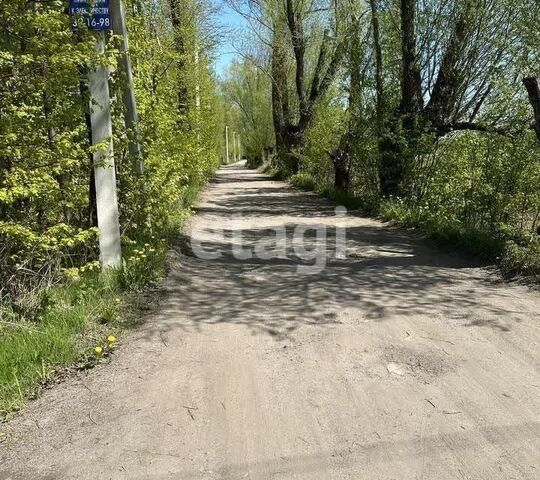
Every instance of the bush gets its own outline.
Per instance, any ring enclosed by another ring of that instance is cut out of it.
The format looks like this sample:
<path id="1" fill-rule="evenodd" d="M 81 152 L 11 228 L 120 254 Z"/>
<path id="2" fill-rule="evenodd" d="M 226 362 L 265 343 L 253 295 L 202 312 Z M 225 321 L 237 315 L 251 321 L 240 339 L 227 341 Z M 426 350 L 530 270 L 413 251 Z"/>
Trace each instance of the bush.
<path id="1" fill-rule="evenodd" d="M 310 175 L 306 173 L 301 172 L 296 174 L 289 177 L 289 181 L 293 186 L 302 190 L 309 191 L 317 191 L 317 184 L 315 180 Z"/>
<path id="2" fill-rule="evenodd" d="M 528 276 L 538 279 L 540 278 L 540 237 L 537 235 L 530 237 L 529 241 L 521 245 L 512 240 L 507 242 L 505 248 L 501 263 L 502 272 L 507 276 L 521 275 Z"/>

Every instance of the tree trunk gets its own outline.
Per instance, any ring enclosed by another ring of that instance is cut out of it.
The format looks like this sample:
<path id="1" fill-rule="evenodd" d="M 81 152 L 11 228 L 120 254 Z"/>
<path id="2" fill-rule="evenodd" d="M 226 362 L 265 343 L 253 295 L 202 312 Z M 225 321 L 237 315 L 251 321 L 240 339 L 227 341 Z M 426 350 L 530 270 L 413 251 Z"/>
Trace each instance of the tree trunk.
<path id="1" fill-rule="evenodd" d="M 388 121 L 387 127 L 384 134 L 380 140 L 379 146 L 380 150 L 379 175 L 380 187 L 380 191 L 383 197 L 398 196 L 401 192 L 401 185 L 404 175 L 404 163 L 402 146 L 399 140 L 401 133 L 399 127 L 399 119 L 394 117 Z"/>
<path id="2" fill-rule="evenodd" d="M 333 163 L 335 176 L 334 187 L 338 190 L 344 192 L 348 192 L 350 188 L 352 163 L 355 155 L 355 145 L 359 140 L 359 134 L 362 127 L 362 86 L 363 84 L 361 72 L 363 53 L 361 43 L 361 33 L 360 22 L 358 18 L 354 18 L 352 27 L 352 33 L 347 51 L 348 57 L 349 80 L 350 78 L 348 107 L 349 119 L 347 131 L 341 136 L 340 143 L 336 151 L 330 154 L 331 159 Z"/>
<path id="3" fill-rule="evenodd" d="M 418 134 L 420 113 L 423 107 L 423 102 L 421 90 L 421 78 L 416 49 L 416 0 L 400 0 L 402 61 L 401 92 L 401 100 L 398 114 L 389 119 L 388 127 L 380 143 L 380 161 L 379 172 L 381 195 L 386 196 L 395 196 L 400 195 L 404 176 L 407 151 L 403 149 L 402 140 L 407 144 L 413 144 Z"/>
<path id="4" fill-rule="evenodd" d="M 292 124 L 286 126 L 284 133 L 284 141 L 286 149 L 285 166 L 288 172 L 292 174 L 298 173 L 300 166 L 300 156 L 302 147 L 304 143 L 306 131 L 301 129 L 297 126 Z"/>
<path id="5" fill-rule="evenodd" d="M 402 61 L 401 98 L 400 110 L 403 118 L 403 123 L 404 127 L 407 132 L 412 132 L 418 129 L 419 119 L 419 115 L 423 107 L 423 102 L 421 88 L 421 76 L 417 58 L 416 45 L 416 0 L 401 0 L 401 27 Z"/>
<path id="6" fill-rule="evenodd" d="M 319 48 L 317 64 L 310 83 L 306 82 L 309 74 L 305 69 L 305 59 L 307 36 L 303 29 L 306 13 L 300 4 L 292 0 L 284 0 L 283 18 L 275 17 L 273 24 L 273 36 L 271 60 L 272 78 L 272 107 L 277 151 L 282 168 L 293 174 L 299 171 L 301 154 L 306 135 L 312 123 L 317 102 L 323 97 L 330 87 L 342 63 L 347 48 L 347 35 L 343 35 L 334 48 L 334 41 L 327 28 Z M 297 109 L 297 119 L 292 119 L 289 108 L 289 85 L 293 83 L 289 80 L 288 63 L 289 53 L 286 49 L 291 47 L 294 61 L 295 75 L 295 102 L 291 102 Z M 290 38 L 292 45 L 288 43 Z"/>
<path id="7" fill-rule="evenodd" d="M 375 57 L 375 74 L 376 96 L 376 133 L 379 139 L 382 137 L 384 128 L 384 96 L 383 73 L 383 68 L 382 51 L 380 37 L 380 30 L 378 13 L 377 0 L 370 0 L 371 11 L 372 15 L 372 26 Z"/>
<path id="8" fill-rule="evenodd" d="M 286 0 L 286 6 L 287 24 L 289 28 L 295 60 L 295 65 L 296 69 L 295 76 L 295 82 L 301 115 L 305 112 L 308 107 L 306 102 L 304 82 L 305 84 L 305 38 L 303 29 L 302 16 L 295 12 L 294 0 Z M 297 9 L 303 7 L 296 2 Z"/>
<path id="9" fill-rule="evenodd" d="M 464 87 L 465 79 L 468 73 L 463 66 L 461 61 L 471 34 L 475 25 L 475 14 L 476 10 L 471 1 L 467 0 L 458 18 L 451 38 L 442 58 L 438 75 L 428 104 L 423 113 L 423 124 L 435 130 L 440 126 L 450 124 L 458 107 L 460 95 Z"/>
<path id="10" fill-rule="evenodd" d="M 287 167 L 289 154 L 288 145 L 290 143 L 287 130 L 290 120 L 289 99 L 287 81 L 286 53 L 282 42 L 285 34 L 284 30 L 284 26 L 280 21 L 275 21 L 273 25 L 274 32 L 272 45 L 271 60 L 272 94 L 272 111 L 274 128 L 276 140 L 276 146 L 277 160 L 279 167 L 285 170 Z"/>
<path id="11" fill-rule="evenodd" d="M 402 175 L 401 168 L 400 149 L 398 144 L 387 135 L 387 129 L 385 124 L 384 109 L 383 63 L 377 0 L 370 0 L 372 19 L 372 26 L 375 55 L 375 75 L 376 97 L 376 132 L 378 140 L 379 157 L 378 166 L 380 188 L 383 196 L 397 195 L 400 181 Z"/>
<path id="12" fill-rule="evenodd" d="M 534 77 L 523 78 L 524 85 L 527 90 L 530 103 L 533 109 L 534 115 L 534 122 L 531 127 L 535 130 L 538 140 L 540 141 L 540 89 L 538 79 Z"/>
<path id="13" fill-rule="evenodd" d="M 405 171 L 405 165 L 408 161 L 407 157 L 411 149 L 407 147 L 414 145 L 419 133 L 420 114 L 423 108 L 423 101 L 421 87 L 421 76 L 417 58 L 416 33 L 416 0 L 400 0 L 401 26 L 402 65 L 401 88 L 401 100 L 399 108 L 399 114 L 390 119 L 387 133 L 383 138 L 380 145 L 381 150 L 380 167 L 379 171 L 381 192 L 383 196 L 393 196 L 400 195 Z"/>
<path id="14" fill-rule="evenodd" d="M 351 181 L 351 170 L 352 154 L 354 139 L 354 135 L 350 130 L 342 136 L 338 149 L 334 152 L 330 154 L 334 169 L 334 188 L 345 193 L 349 192 Z"/>
<path id="15" fill-rule="evenodd" d="M 177 98 L 178 112 L 180 117 L 185 117 L 189 109 L 189 93 L 186 78 L 186 53 L 187 55 L 186 41 L 183 30 L 184 25 L 181 16 L 183 12 L 187 9 L 186 6 L 182 0 L 169 0 L 169 4 L 171 17 L 171 21 L 174 31 L 175 48 L 177 52 L 178 56 L 177 64 L 179 75 L 177 91 Z"/>
<path id="16" fill-rule="evenodd" d="M 350 176 L 349 161 L 348 157 L 346 153 L 340 151 L 333 160 L 335 176 L 334 186 L 336 190 L 347 193 L 350 187 Z"/>

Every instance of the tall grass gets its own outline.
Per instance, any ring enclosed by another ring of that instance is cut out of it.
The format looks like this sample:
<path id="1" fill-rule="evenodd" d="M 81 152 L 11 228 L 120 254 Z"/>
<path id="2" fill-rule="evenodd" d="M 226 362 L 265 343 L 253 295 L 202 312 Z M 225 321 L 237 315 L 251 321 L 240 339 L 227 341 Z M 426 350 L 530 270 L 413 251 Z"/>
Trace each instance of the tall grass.
<path id="1" fill-rule="evenodd" d="M 37 321 L 14 321 L 4 320 L 0 321 L 0 415 L 19 409 L 23 406 L 25 399 L 36 394 L 41 386 L 47 383 L 62 367 L 77 362 L 81 365 L 90 365 L 97 357 L 92 353 L 94 347 L 110 334 L 117 333 L 121 326 L 119 315 L 121 304 L 118 274 L 106 278 L 97 274 L 91 274 L 76 282 L 51 288 L 47 293 L 47 303 Z M 10 318 L 5 312 L 2 318 Z"/>

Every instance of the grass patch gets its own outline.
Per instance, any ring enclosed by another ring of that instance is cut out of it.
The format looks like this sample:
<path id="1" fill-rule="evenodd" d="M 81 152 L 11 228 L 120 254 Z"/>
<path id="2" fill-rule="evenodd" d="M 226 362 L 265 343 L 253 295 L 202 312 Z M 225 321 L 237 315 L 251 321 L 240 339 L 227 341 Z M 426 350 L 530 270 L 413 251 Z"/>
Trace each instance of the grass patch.
<path id="1" fill-rule="evenodd" d="M 318 185 L 316 181 L 313 177 L 306 173 L 300 172 L 289 177 L 288 182 L 295 187 L 302 190 L 307 191 L 318 191 Z"/>
<path id="2" fill-rule="evenodd" d="M 331 199 L 337 203 L 346 207 L 351 210 L 358 210 L 367 215 L 374 215 L 377 213 L 379 206 L 379 200 L 376 198 L 365 198 L 341 191 L 333 187 L 326 187 L 318 190 L 318 192 L 327 198 Z"/>
<path id="3" fill-rule="evenodd" d="M 446 247 L 456 248 L 499 266 L 502 275 L 506 278 L 523 277 L 530 281 L 537 283 L 540 279 L 540 236 L 532 232 L 527 233 L 501 230 L 493 232 L 484 231 L 465 226 L 456 221 L 451 221 L 417 206 L 408 206 L 401 202 L 394 200 L 385 200 L 381 202 L 380 217 L 397 223 L 402 226 L 418 228 L 439 244 Z"/>
<path id="4" fill-rule="evenodd" d="M 108 275 L 89 274 L 77 281 L 51 288 L 47 292 L 47 302 L 38 321 L 17 321 L 1 320 L 0 325 L 0 415 L 22 408 L 26 398 L 37 395 L 41 387 L 46 384 L 64 367 L 71 364 L 91 365 L 101 359 L 94 353 L 94 347 L 105 344 L 108 335 L 117 335 L 121 327 L 119 316 L 121 305 L 120 288 L 117 273 Z M 3 314 L 2 318 L 9 318 L 9 314 Z"/>
<path id="5" fill-rule="evenodd" d="M 534 280 L 536 283 L 540 283 L 540 235 L 530 235 L 529 237 L 518 240 L 510 240 L 506 242 L 500 264 L 503 272 L 507 277 L 520 276 L 524 276 Z"/>

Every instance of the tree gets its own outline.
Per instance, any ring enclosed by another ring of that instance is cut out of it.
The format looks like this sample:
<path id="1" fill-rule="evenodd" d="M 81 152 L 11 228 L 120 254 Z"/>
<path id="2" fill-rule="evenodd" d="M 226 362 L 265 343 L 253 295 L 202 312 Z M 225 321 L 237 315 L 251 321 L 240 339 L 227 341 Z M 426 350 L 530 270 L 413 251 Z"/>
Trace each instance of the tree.
<path id="1" fill-rule="evenodd" d="M 337 149 L 330 154 L 334 169 L 334 186 L 338 191 L 348 192 L 351 184 L 351 173 L 357 144 L 363 124 L 362 111 L 362 98 L 363 82 L 361 73 L 364 55 L 362 43 L 362 29 L 360 11 L 351 9 L 351 32 L 347 48 L 347 61 L 349 85 L 348 92 L 348 125 L 346 130 L 342 135 Z"/>
<path id="2" fill-rule="evenodd" d="M 351 4 L 349 0 L 325 0 L 316 4 L 303 0 L 264 0 L 255 2 L 238 0 L 229 0 L 230 5 L 250 22 L 253 39 L 268 49 L 270 61 L 268 74 L 272 82 L 272 111 L 278 158 L 282 169 L 293 173 L 298 171 L 306 134 L 312 124 L 316 107 L 332 85 L 345 59 L 351 24 L 349 20 Z"/>
<path id="3" fill-rule="evenodd" d="M 446 2 L 436 3 L 429 1 L 424 3 L 425 14 L 431 24 L 423 27 L 419 41 L 425 48 L 418 52 L 418 6 L 416 0 L 400 0 L 401 87 L 399 108 L 393 116 L 390 131 L 381 142 L 381 168 L 380 173 L 381 191 L 385 196 L 406 194 L 402 184 L 407 166 L 412 162 L 420 144 L 426 144 L 425 136 L 436 138 L 442 137 L 454 131 L 470 130 L 503 133 L 503 129 L 494 124 L 475 122 L 476 118 L 485 106 L 492 89 L 490 75 L 499 67 L 508 49 L 511 37 L 505 29 L 505 23 L 511 14 L 508 8 L 496 8 L 493 3 L 464 0 L 453 5 Z M 445 39 L 444 28 L 450 33 Z M 496 11 L 500 17 L 492 17 Z M 440 26 L 441 31 L 432 26 Z"/>
<path id="4" fill-rule="evenodd" d="M 105 55 L 96 55 L 93 34 L 82 28 L 72 31 L 65 3 L 56 0 L 48 2 L 16 0 L 8 5 L 0 4 L 0 14 L 7 19 L 5 28 L 0 31 L 0 198 L 0 284 L 0 303 L 43 281 L 59 280 L 64 269 L 78 269 L 97 260 L 97 237 L 95 227 L 95 187 L 93 181 L 88 121 L 89 117 L 87 77 L 93 66 L 111 66 L 111 89 L 122 85 L 118 63 L 125 60 L 114 47 L 116 39 L 106 35 L 107 51 Z M 145 175 L 129 161 L 130 126 L 126 124 L 120 94 L 112 102 L 113 137 L 123 248 L 128 271 L 132 267 L 130 251 L 146 244 L 155 246 L 156 238 L 164 238 L 179 224 L 183 206 L 188 202 L 189 194 L 205 181 L 217 164 L 220 116 L 215 82 L 211 68 L 211 48 L 215 37 L 209 17 L 199 13 L 208 6 L 203 0 L 192 0 L 194 17 L 182 17 L 182 27 L 190 46 L 199 45 L 198 52 L 191 48 L 183 58 L 187 61 L 180 63 L 168 0 L 126 0 L 126 7 L 135 93 L 139 114 L 140 137 L 145 149 Z M 185 79 L 189 95 L 193 97 L 197 83 L 201 100 L 199 112 L 184 116 L 185 131 L 178 131 L 178 79 Z M 194 53 L 199 53 L 198 69 L 194 64 Z M 141 188 L 141 176 L 145 179 L 146 189 Z"/>
<path id="5" fill-rule="evenodd" d="M 178 77 L 177 96 L 178 112 L 181 119 L 187 115 L 190 103 L 190 96 L 188 88 L 187 70 L 187 66 L 189 55 L 189 19 L 192 18 L 193 4 L 192 0 L 168 0 L 169 4 L 174 40 L 174 44 L 177 56 L 177 73 Z"/>
<path id="6" fill-rule="evenodd" d="M 223 80 L 221 87 L 230 115 L 226 124 L 233 127 L 233 129 L 241 133 L 243 149 L 250 166 L 258 166 L 263 162 L 262 153 L 264 149 L 274 144 L 275 140 L 272 121 L 271 100 L 271 82 L 269 76 L 257 65 L 264 64 L 264 59 L 254 59 L 250 55 L 239 62 L 233 62 L 229 69 L 227 77 Z"/>
<path id="7" fill-rule="evenodd" d="M 278 21 L 284 21 L 288 32 L 284 38 L 289 38 L 290 46 L 293 52 L 294 88 L 294 104 L 298 106 L 294 120 L 289 116 L 277 114 L 278 122 L 277 127 L 281 133 L 275 137 L 283 144 L 278 146 L 278 152 L 288 151 L 286 157 L 282 156 L 281 160 L 285 168 L 293 173 L 298 171 L 300 165 L 299 158 L 307 132 L 313 121 L 315 107 L 320 99 L 327 92 L 344 60 L 349 32 L 344 26 L 347 22 L 346 6 L 338 1 L 325 3 L 320 10 L 327 13 L 322 18 L 326 23 L 322 33 L 313 32 L 308 36 L 305 25 L 313 14 L 310 5 L 300 0 L 284 0 L 283 15 L 278 15 Z M 287 71 L 281 67 L 272 72 L 273 79 L 284 88 L 288 84 Z M 275 34 L 281 31 L 279 27 L 274 29 L 273 49 L 281 50 L 284 46 L 280 45 L 283 38 Z M 307 38 L 320 37 L 318 44 L 310 45 Z M 305 57 L 308 48 L 316 52 L 312 59 Z M 312 60 L 311 81 L 308 77 L 308 60 Z M 279 96 L 283 101 L 285 96 Z"/>
<path id="8" fill-rule="evenodd" d="M 532 127 L 536 133 L 538 140 L 540 140 L 540 88 L 538 83 L 538 79 L 533 77 L 528 77 L 523 79 L 523 83 L 528 93 L 528 97 L 534 113 L 534 121 Z"/>

